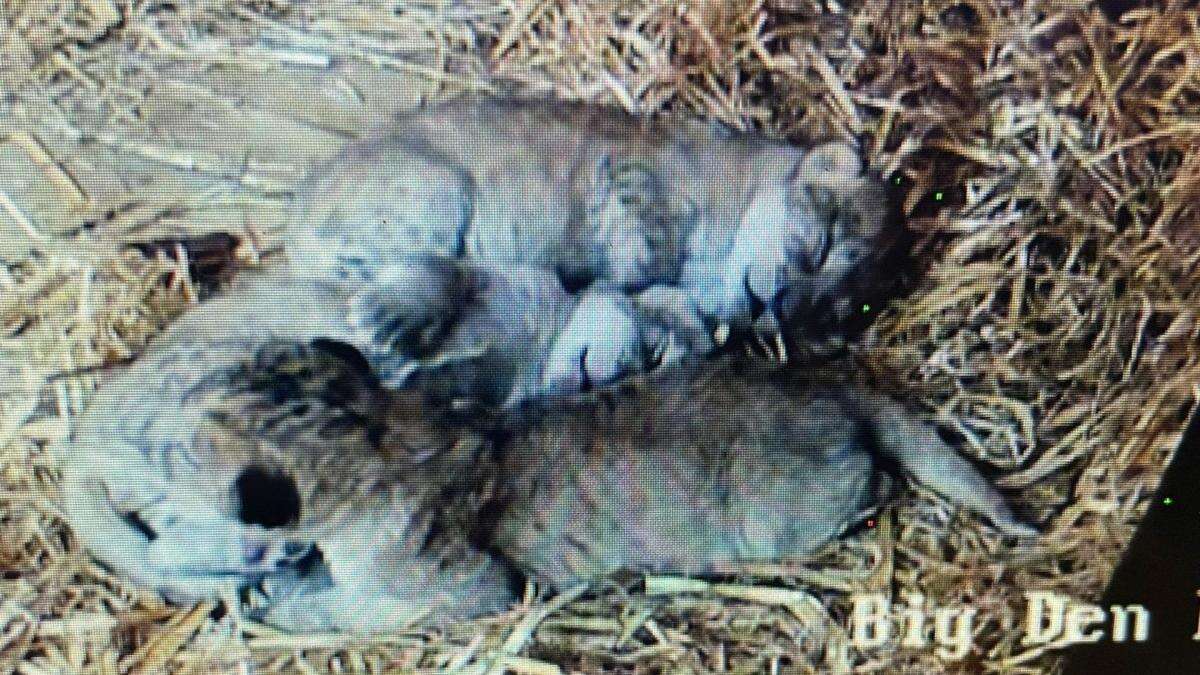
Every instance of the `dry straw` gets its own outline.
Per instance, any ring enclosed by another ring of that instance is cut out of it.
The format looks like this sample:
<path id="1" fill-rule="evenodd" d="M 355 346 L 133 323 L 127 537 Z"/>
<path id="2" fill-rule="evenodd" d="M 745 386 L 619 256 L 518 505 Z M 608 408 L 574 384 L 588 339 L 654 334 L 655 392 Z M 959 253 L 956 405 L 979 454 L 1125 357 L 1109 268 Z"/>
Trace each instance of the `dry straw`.
<path id="1" fill-rule="evenodd" d="M 908 2 L 513 0 L 338 1 L 200 0 L 189 2 L 4 0 L 0 20 L 0 522 L 0 673 L 641 672 L 1044 672 L 1057 664 L 1056 649 L 1024 646 L 1014 638 L 1024 588 L 1096 598 L 1136 528 L 1196 396 L 1200 178 L 1200 37 L 1195 12 L 1172 0 L 1112 16 L 1086 2 L 981 0 Z M 185 250 L 158 247 L 148 258 L 124 243 L 214 232 L 235 234 L 243 264 L 258 264 L 283 216 L 288 191 L 309 164 L 393 110 L 466 91 L 510 91 L 606 101 L 642 114 L 699 115 L 800 140 L 857 138 L 876 169 L 901 176 L 924 273 L 914 293 L 888 307 L 856 351 L 867 368 L 956 433 L 962 452 L 994 468 L 999 483 L 1047 533 L 1034 545 L 1008 554 L 989 530 L 925 492 L 911 493 L 881 515 L 881 527 L 827 547 L 813 559 L 758 566 L 725 584 L 657 578 L 519 606 L 509 613 L 446 630 L 361 638 L 346 635 L 288 636 L 197 607 L 175 607 L 108 574 L 82 553 L 59 513 L 55 465 L 46 448 L 64 435 L 105 368 L 131 356 L 196 296 Z M 960 662 L 944 663 L 930 650 L 858 652 L 844 629 L 850 592 L 879 591 L 894 597 L 915 589 L 939 604 L 971 603 L 981 614 L 973 650 Z"/>

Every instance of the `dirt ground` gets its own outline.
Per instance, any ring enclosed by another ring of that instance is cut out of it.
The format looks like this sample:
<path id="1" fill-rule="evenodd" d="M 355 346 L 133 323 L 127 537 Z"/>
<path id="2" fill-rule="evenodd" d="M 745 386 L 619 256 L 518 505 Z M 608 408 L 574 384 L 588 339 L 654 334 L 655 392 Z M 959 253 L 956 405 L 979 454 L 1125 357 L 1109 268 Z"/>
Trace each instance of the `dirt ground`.
<path id="1" fill-rule="evenodd" d="M 1084 601 L 1098 597 L 1143 514 L 1197 396 L 1200 289 L 1200 25 L 1190 3 L 967 0 L 912 2 L 526 0 L 316 1 L 250 0 L 3 0 L 0 10 L 0 673 L 406 672 L 516 673 L 1053 672 L 1062 646 L 1020 643 L 1025 590 L 1056 591 Z M 701 116 L 803 142 L 833 138 L 857 140 L 875 169 L 900 181 L 924 274 L 917 290 L 889 305 L 853 351 L 890 387 L 941 424 L 963 453 L 987 467 L 1019 511 L 1045 533 L 1014 552 L 983 524 L 924 491 L 909 490 L 869 529 L 803 560 L 760 566 L 722 585 L 673 578 L 608 584 L 582 596 L 527 603 L 503 615 L 437 632 L 420 630 L 365 639 L 342 635 L 290 636 L 235 619 L 210 605 L 174 606 L 107 573 L 82 552 L 58 508 L 57 472 L 47 448 L 66 435 L 93 388 L 198 296 L 195 261 L 173 246 L 131 248 L 131 243 L 215 233 L 232 234 L 240 266 L 268 265 L 293 186 L 311 164 L 396 111 L 462 93 L 512 93 L 612 103 L 639 114 Z M 962 660 L 942 660 L 933 648 L 858 649 L 846 631 L 851 596 L 870 591 L 898 601 L 919 591 L 930 604 L 978 608 L 973 647 Z"/>

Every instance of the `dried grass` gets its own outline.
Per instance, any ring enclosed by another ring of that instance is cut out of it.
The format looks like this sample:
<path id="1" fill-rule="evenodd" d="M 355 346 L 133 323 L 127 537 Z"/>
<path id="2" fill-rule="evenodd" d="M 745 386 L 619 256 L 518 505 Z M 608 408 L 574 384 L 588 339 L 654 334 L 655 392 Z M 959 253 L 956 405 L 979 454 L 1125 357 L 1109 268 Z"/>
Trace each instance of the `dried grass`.
<path id="1" fill-rule="evenodd" d="M 819 3 L 806 0 L 679 2 L 560 0 L 287 3 L 275 0 L 202 0 L 184 3 L 4 0 L 0 23 L 0 383 L 0 673 L 403 672 L 1043 672 L 1057 668 L 1058 651 L 1022 646 L 1014 637 L 1025 588 L 1097 598 L 1142 516 L 1197 395 L 1200 232 L 1200 35 L 1194 10 L 1170 0 L 1109 17 L 1088 3 L 1047 0 L 1014 4 L 992 0 Z M 210 613 L 211 606 L 175 607 L 106 573 L 81 552 L 57 508 L 56 468 L 47 446 L 64 436 L 100 375 L 89 370 L 125 359 L 196 297 L 183 251 L 144 257 L 123 244 L 160 237 L 223 231 L 238 236 L 246 265 L 268 252 L 291 186 L 310 163 L 392 110 L 468 90 L 513 90 L 610 102 L 644 114 L 696 114 L 793 138 L 857 137 L 878 169 L 902 175 L 925 274 L 918 290 L 883 313 L 857 350 L 876 375 L 958 432 L 963 452 L 994 468 L 1000 484 L 1046 532 L 1035 545 L 1007 555 L 991 533 L 920 490 L 885 511 L 877 528 L 831 546 L 812 559 L 761 566 L 725 585 L 655 577 L 643 591 L 616 582 L 589 594 L 529 603 L 507 614 L 449 629 L 364 639 L 338 635 L 293 637 Z M 880 591 L 895 597 L 918 589 L 934 604 L 971 603 L 982 615 L 975 649 L 962 662 L 942 662 L 929 650 L 858 652 L 845 631 L 849 592 Z"/>

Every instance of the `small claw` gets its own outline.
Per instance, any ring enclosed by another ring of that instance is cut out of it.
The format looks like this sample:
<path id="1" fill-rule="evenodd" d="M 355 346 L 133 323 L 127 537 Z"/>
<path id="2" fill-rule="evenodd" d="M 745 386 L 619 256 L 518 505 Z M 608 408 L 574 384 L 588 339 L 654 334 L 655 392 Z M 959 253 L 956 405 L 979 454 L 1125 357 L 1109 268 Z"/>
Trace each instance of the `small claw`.
<path id="1" fill-rule="evenodd" d="M 713 339 L 716 346 L 721 347 L 725 345 L 731 333 L 731 326 L 727 323 L 722 323 L 716 327 L 713 333 Z"/>
<path id="2" fill-rule="evenodd" d="M 780 363 L 786 363 L 788 358 L 787 351 L 778 319 L 773 311 L 767 310 L 755 322 L 753 328 L 755 339 L 765 354 L 769 358 Z"/>
<path id="3" fill-rule="evenodd" d="M 588 347 L 585 346 L 580 353 L 578 360 L 578 366 L 580 374 L 580 390 L 585 392 L 590 391 L 593 387 L 591 379 L 587 370 L 587 363 Z"/>
<path id="4" fill-rule="evenodd" d="M 998 530 L 1006 535 L 1021 538 L 1031 538 L 1039 536 L 1040 532 L 1034 527 L 1028 524 L 1020 522 L 1011 516 L 1006 518 L 998 518 L 993 521 Z"/>
<path id="5" fill-rule="evenodd" d="M 755 341 L 762 354 L 771 360 L 775 359 L 771 346 L 763 334 L 755 330 L 753 334 L 754 335 Z"/>
<path id="6" fill-rule="evenodd" d="M 410 386 L 411 380 L 424 366 L 421 362 L 401 355 L 386 353 L 375 360 L 376 367 L 380 383 L 384 388 L 393 389 L 402 389 Z"/>
<path id="7" fill-rule="evenodd" d="M 662 365 L 667 349 L 667 337 L 651 346 L 644 365 L 647 370 L 652 370 L 657 368 Z"/>

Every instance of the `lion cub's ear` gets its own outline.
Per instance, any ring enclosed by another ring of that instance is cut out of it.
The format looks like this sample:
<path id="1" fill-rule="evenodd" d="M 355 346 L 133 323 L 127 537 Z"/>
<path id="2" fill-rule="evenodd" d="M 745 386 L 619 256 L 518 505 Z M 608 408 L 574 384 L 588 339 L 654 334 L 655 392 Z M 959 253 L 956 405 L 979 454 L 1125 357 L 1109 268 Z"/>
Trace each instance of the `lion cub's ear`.
<path id="1" fill-rule="evenodd" d="M 832 141 L 817 146 L 810 150 L 797 165 L 795 173 L 792 177 L 793 183 L 825 187 L 842 186 L 846 180 L 858 177 L 863 173 L 865 166 L 862 158 L 857 150 L 851 144 L 841 141 Z"/>
<path id="2" fill-rule="evenodd" d="M 369 362 L 362 352 L 352 345 L 342 341 L 324 338 L 318 338 L 311 341 L 311 347 L 323 353 L 340 361 L 363 382 L 370 385 L 378 385 L 378 379 Z"/>

